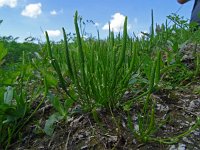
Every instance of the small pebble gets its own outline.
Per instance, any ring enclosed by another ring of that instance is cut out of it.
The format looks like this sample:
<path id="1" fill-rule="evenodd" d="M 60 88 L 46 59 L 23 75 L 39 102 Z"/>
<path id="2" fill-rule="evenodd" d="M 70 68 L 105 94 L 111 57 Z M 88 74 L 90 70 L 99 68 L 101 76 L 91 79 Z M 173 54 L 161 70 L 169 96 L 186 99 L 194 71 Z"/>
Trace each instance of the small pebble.
<path id="1" fill-rule="evenodd" d="M 193 111 L 191 110 L 196 109 L 200 107 L 200 99 L 196 99 L 198 100 L 194 100 L 190 102 L 189 106 L 189 110 Z"/>
<path id="2" fill-rule="evenodd" d="M 190 144 L 193 144 L 192 140 L 191 142 L 186 136 L 185 138 L 184 136 L 183 141 Z"/>
<path id="3" fill-rule="evenodd" d="M 178 150 L 186 150 L 186 145 L 181 143 L 179 143 L 178 148 Z"/>
<path id="4" fill-rule="evenodd" d="M 197 136 L 200 136 L 200 132 L 196 131 L 193 131 L 193 134 Z"/>
<path id="5" fill-rule="evenodd" d="M 170 150 L 177 150 L 175 145 L 171 145 L 169 149 Z"/>

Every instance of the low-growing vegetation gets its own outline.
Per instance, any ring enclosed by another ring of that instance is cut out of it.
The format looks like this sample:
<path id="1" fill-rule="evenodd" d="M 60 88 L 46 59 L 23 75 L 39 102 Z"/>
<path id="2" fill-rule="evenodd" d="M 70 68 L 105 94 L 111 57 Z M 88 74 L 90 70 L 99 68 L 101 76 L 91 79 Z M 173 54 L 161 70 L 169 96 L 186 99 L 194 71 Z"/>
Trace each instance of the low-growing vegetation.
<path id="1" fill-rule="evenodd" d="M 200 149 L 200 84 L 199 80 L 200 70 L 200 46 L 199 39 L 200 30 L 194 31 L 195 27 L 175 14 L 169 15 L 165 24 L 155 26 L 152 12 L 151 33 L 143 33 L 143 37 L 130 36 L 127 31 L 127 27 L 128 17 L 125 18 L 123 32 L 116 35 L 110 28 L 107 39 L 101 39 L 99 31 L 97 38 L 93 37 L 85 38 L 80 19 L 76 11 L 74 19 L 75 30 L 76 32 L 75 36 L 66 33 L 63 27 L 63 40 L 56 42 L 50 41 L 47 31 L 45 32 L 46 42 L 37 44 L 32 41 L 27 41 L 23 43 L 17 43 L 13 37 L 0 37 L 0 149 L 114 149 L 169 149 L 178 146 L 184 146 L 190 149 Z"/>

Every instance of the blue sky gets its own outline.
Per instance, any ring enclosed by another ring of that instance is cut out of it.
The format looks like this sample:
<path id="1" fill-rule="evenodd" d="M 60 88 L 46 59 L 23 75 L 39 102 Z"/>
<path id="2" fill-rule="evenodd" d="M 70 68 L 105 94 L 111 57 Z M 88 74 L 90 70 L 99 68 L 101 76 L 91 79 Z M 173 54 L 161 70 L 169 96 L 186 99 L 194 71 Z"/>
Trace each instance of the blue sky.
<path id="1" fill-rule="evenodd" d="M 142 31 L 148 31 L 151 23 L 151 9 L 155 10 L 154 11 L 154 19 L 156 23 L 160 24 L 165 22 L 166 16 L 178 11 L 179 15 L 189 19 L 194 1 L 192 0 L 186 4 L 182 5 L 178 4 L 176 0 L 0 0 L 0 19 L 3 19 L 3 22 L 0 26 L 0 36 L 6 36 L 11 35 L 14 37 L 20 37 L 20 41 L 23 41 L 24 38 L 30 36 L 36 37 L 44 40 L 44 36 L 43 31 L 48 31 L 52 40 L 60 40 L 62 37 L 61 28 L 64 26 L 67 32 L 74 32 L 73 17 L 76 10 L 77 10 L 84 20 L 92 20 L 97 24 L 93 25 L 86 25 L 86 31 L 96 36 L 96 28 L 100 29 L 100 36 L 104 37 L 108 34 L 107 27 L 108 29 L 107 23 L 110 21 L 112 29 L 116 32 L 120 31 L 122 23 L 123 25 L 124 16 L 128 16 L 129 32 L 138 34 Z"/>

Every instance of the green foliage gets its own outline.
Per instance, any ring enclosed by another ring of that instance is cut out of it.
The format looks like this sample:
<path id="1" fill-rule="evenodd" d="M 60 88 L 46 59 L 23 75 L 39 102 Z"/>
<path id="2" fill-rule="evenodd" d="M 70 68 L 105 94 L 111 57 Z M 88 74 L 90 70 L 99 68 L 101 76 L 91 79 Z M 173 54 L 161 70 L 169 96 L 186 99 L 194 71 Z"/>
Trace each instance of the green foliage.
<path id="1" fill-rule="evenodd" d="M 0 66 L 3 62 L 3 58 L 7 55 L 7 48 L 6 50 L 2 42 L 0 42 Z"/>
<path id="2" fill-rule="evenodd" d="M 13 87 L 8 86 L 7 89 L 4 94 L 4 101 L 1 101 L 0 104 L 0 134 L 0 143 L 9 145 L 10 141 L 14 136 L 14 135 L 18 129 L 17 129 L 19 125 L 22 125 L 22 122 L 24 117 L 28 110 L 28 103 L 25 103 L 25 99 L 24 98 L 23 93 L 17 94 Z"/>
<path id="3" fill-rule="evenodd" d="M 114 45 L 115 41 L 113 32 L 112 35 L 113 35 L 111 43 L 107 43 L 99 41 L 84 41 L 81 37 L 79 32 L 79 28 L 77 19 L 79 14 L 76 11 L 74 21 L 76 31 L 77 41 L 77 47 L 78 51 L 69 50 L 68 43 L 65 31 L 63 28 L 64 39 L 64 43 L 66 55 L 66 62 L 68 69 L 70 78 L 73 82 L 79 97 L 79 102 L 83 107 L 87 111 L 97 107 L 105 107 L 109 108 L 109 106 L 115 107 L 119 102 L 128 86 L 129 81 L 132 75 L 136 69 L 136 65 L 137 53 L 135 48 L 133 51 L 134 55 L 132 58 L 131 56 L 127 57 L 126 54 L 128 36 L 127 35 L 127 16 L 124 23 L 124 33 L 122 39 L 118 39 L 122 42 L 122 47 L 119 45 Z M 52 62 L 52 64 L 59 77 L 63 89 L 67 88 L 64 80 L 62 76 L 60 67 L 58 64 L 58 60 L 53 56 L 50 43 L 48 38 L 48 34 L 46 32 L 48 54 Z"/>
<path id="4" fill-rule="evenodd" d="M 45 128 L 44 126 L 44 131 L 47 135 L 52 136 L 53 133 L 55 128 L 54 124 L 62 119 L 63 119 L 63 115 L 62 117 L 59 113 L 55 113 L 51 115 L 47 121 L 46 119 Z"/>
<path id="5" fill-rule="evenodd" d="M 148 92 L 145 100 L 144 103 L 142 112 L 139 114 L 138 115 L 138 130 L 134 129 L 134 128 L 132 125 L 132 123 L 130 115 L 128 115 L 128 125 L 131 130 L 136 138 L 140 141 L 144 142 L 148 142 L 152 135 L 155 131 L 156 130 L 155 113 L 155 102 L 151 100 L 150 96 L 153 91 L 155 85 L 158 84 L 159 80 L 160 70 L 160 52 L 159 52 L 156 59 L 153 63 L 153 65 L 151 69 L 151 73 L 149 83 Z M 128 109 L 126 108 L 126 110 L 130 110 Z"/>
<path id="6" fill-rule="evenodd" d="M 69 99 L 65 100 L 64 104 L 63 105 L 59 99 L 57 99 L 59 98 L 52 95 L 49 95 L 50 102 L 51 102 L 53 106 L 56 110 L 58 112 L 53 113 L 46 122 L 45 124 L 44 131 L 47 135 L 52 135 L 54 131 L 55 126 L 54 126 L 56 122 L 57 122 L 64 119 L 65 120 L 69 119 L 67 118 L 69 114 L 68 115 L 69 110 L 72 106 L 74 101 L 71 99 Z"/>
<path id="7" fill-rule="evenodd" d="M 5 51 L 6 49 L 7 51 L 7 56 L 6 54 L 5 60 L 7 65 L 15 63 L 20 63 L 22 60 L 22 53 L 23 51 L 28 55 L 31 57 L 31 53 L 37 52 L 39 51 L 39 47 L 40 47 L 38 44 L 25 42 L 23 43 L 18 43 L 15 41 L 14 40 L 0 39 L 0 43 L 2 43 L 3 43 Z M 28 59 L 28 58 L 29 57 L 25 58 Z M 3 44 L 0 44 L 1 45 Z M 3 46 L 0 46 L 1 47 Z"/>
<path id="8" fill-rule="evenodd" d="M 44 101 L 44 99 L 40 102 L 38 106 L 32 112 L 31 107 L 32 103 L 38 96 L 38 90 L 37 92 L 31 91 L 30 90 L 29 84 L 31 83 L 30 79 L 34 77 L 32 73 L 33 69 L 30 64 L 26 61 L 25 57 L 25 53 L 23 51 L 22 60 L 22 61 L 20 65 L 15 65 L 18 67 L 17 71 L 15 70 L 9 70 L 9 68 L 1 68 L 0 72 L 4 74 L 0 74 L 2 82 L 1 81 L 0 87 L 1 91 L 0 92 L 0 143 L 1 147 L 0 148 L 4 148 L 6 149 L 8 148 L 10 144 L 14 139 L 18 139 L 20 133 L 23 128 L 32 117 Z M 37 85 L 37 89 L 41 87 Z"/>
<path id="9" fill-rule="evenodd" d="M 84 40 L 85 28 L 82 18 L 76 11 L 74 19 L 75 33 L 73 38 L 62 29 L 64 39 L 58 43 L 50 41 L 47 31 L 45 32 L 46 42 L 43 46 L 30 42 L 35 39 L 30 38 L 29 42 L 19 43 L 12 36 L 0 38 L 0 145 L 7 149 L 9 145 L 15 138 L 17 139 L 21 130 L 30 120 L 34 115 L 46 99 L 53 107 L 54 111 L 47 120 L 43 131 L 50 136 L 54 133 L 56 123 L 63 121 L 67 122 L 69 116 L 73 115 L 71 108 L 77 105 L 81 107 L 81 112 L 91 112 L 95 121 L 100 124 L 100 121 L 97 110 L 104 108 L 110 111 L 114 118 L 113 109 L 119 109 L 123 106 L 123 111 L 127 112 L 128 116 L 128 125 L 132 133 L 139 141 L 144 142 L 154 141 L 169 144 L 176 142 L 181 138 L 189 134 L 190 132 L 199 127 L 199 118 L 194 126 L 176 137 L 168 138 L 155 138 L 154 136 L 160 123 L 156 119 L 156 102 L 151 96 L 153 92 L 162 89 L 172 89 L 178 86 L 184 85 L 185 81 L 194 79 L 199 76 L 200 68 L 199 53 L 196 53 L 194 62 L 196 67 L 193 70 L 189 69 L 181 60 L 180 48 L 187 42 L 199 43 L 199 31 L 193 32 L 194 26 L 190 25 L 175 13 L 167 17 L 174 24 L 170 25 L 168 21 L 155 31 L 154 26 L 153 10 L 152 13 L 152 21 L 150 34 L 146 33 L 142 38 L 136 37 L 132 38 L 128 35 L 127 26 L 127 17 L 125 17 L 123 32 L 116 35 L 111 30 L 109 24 L 109 34 L 107 39 L 101 40 L 98 31 L 98 38 L 92 37 Z M 131 116 L 131 109 L 138 104 L 143 107 L 138 111 L 137 118 L 138 129 L 135 128 Z M 131 93 L 133 97 L 124 101 L 127 92 Z M 34 109 L 31 106 L 35 100 L 37 105 Z M 116 125 L 120 128 L 117 121 L 113 119 Z M 194 92 L 199 93 L 198 89 Z"/>

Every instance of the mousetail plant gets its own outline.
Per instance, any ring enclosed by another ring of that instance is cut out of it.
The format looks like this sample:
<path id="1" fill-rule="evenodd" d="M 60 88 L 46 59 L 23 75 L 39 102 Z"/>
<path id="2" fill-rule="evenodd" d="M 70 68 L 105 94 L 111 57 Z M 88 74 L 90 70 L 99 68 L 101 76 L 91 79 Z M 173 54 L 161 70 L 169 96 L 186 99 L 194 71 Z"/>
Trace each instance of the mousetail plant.
<path id="1" fill-rule="evenodd" d="M 63 89 L 67 96 L 68 95 L 72 100 L 73 98 L 70 94 L 67 89 L 67 84 L 62 74 L 61 69 L 58 62 L 54 57 L 52 53 L 52 50 L 49 38 L 47 31 L 46 30 L 45 35 L 46 35 L 47 47 L 49 58 L 52 65 L 58 76 L 59 80 L 61 84 L 62 89 Z"/>
<path id="2" fill-rule="evenodd" d="M 81 36 L 79 31 L 78 16 L 78 12 L 75 12 L 74 22 L 76 34 L 76 45 L 75 49 L 70 49 L 66 33 L 64 28 L 62 28 L 63 32 L 64 40 L 64 46 L 66 57 L 66 63 L 68 70 L 68 75 L 71 80 L 75 90 L 79 97 L 77 102 L 82 106 L 84 110 L 93 110 L 94 108 L 103 107 L 110 108 L 110 106 L 115 107 L 119 102 L 126 90 L 129 85 L 129 81 L 133 74 L 136 70 L 137 52 L 135 48 L 133 51 L 133 55 L 129 56 L 127 50 L 128 37 L 127 30 L 127 17 L 125 17 L 123 33 L 123 36 L 115 39 L 114 32 L 109 31 L 109 37 L 110 39 L 108 43 L 102 41 L 98 38 L 97 40 L 84 40 Z M 63 89 L 66 89 L 65 81 L 61 73 L 61 70 L 58 64 L 58 61 L 53 57 L 48 35 L 46 31 L 46 36 L 49 56 L 52 64 L 59 77 Z M 64 91 L 71 97 L 67 90 Z"/>

